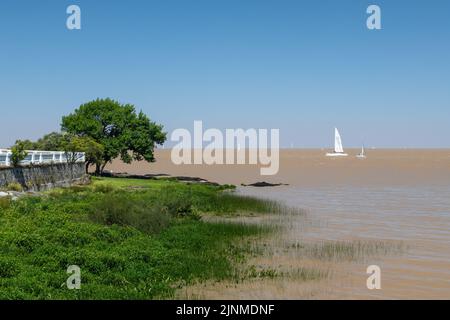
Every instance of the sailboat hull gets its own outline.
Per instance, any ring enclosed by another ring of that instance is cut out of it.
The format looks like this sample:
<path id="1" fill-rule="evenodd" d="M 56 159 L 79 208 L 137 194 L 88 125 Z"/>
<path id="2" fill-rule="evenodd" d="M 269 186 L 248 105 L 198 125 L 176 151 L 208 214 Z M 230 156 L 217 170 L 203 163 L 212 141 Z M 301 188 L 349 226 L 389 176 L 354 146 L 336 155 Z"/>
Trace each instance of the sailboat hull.
<path id="1" fill-rule="evenodd" d="M 344 157 L 348 156 L 348 154 L 344 153 L 326 153 L 326 156 L 329 157 Z"/>

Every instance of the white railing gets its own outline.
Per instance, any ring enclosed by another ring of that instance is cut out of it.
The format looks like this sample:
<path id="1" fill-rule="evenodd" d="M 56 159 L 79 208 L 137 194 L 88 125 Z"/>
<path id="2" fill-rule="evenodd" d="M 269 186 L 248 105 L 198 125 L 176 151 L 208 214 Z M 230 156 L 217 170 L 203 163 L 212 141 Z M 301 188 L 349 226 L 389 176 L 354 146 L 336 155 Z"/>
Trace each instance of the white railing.
<path id="1" fill-rule="evenodd" d="M 25 165 L 34 164 L 57 163 L 62 163 L 67 161 L 66 153 L 62 151 L 47 151 L 27 150 L 27 155 L 24 160 L 19 163 Z M 0 149 L 0 166 L 9 166 L 11 163 L 11 158 L 12 152 L 8 149 Z M 70 157 L 77 160 L 74 162 L 85 162 L 85 153 L 80 152 L 73 155 L 71 153 Z"/>

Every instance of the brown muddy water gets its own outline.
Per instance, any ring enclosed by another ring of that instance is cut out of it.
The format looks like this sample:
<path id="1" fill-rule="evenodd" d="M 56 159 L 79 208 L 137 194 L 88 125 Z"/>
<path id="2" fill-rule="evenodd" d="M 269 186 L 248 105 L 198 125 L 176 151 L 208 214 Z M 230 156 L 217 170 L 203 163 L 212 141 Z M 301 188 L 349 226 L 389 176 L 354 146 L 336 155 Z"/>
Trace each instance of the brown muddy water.
<path id="1" fill-rule="evenodd" d="M 107 168 L 116 172 L 125 172 L 137 174 L 167 174 L 179 176 L 195 176 L 221 183 L 244 184 L 260 181 L 286 183 L 290 185 L 270 188 L 238 187 L 238 193 L 279 200 L 288 205 L 304 209 L 305 215 L 268 216 L 255 218 L 237 218 L 247 223 L 280 225 L 282 230 L 269 238 L 255 242 L 255 250 L 261 253 L 251 259 L 250 264 L 269 275 L 238 283 L 212 283 L 200 284 L 183 289 L 180 293 L 181 298 L 243 299 L 450 299 L 450 150 L 368 150 L 366 160 L 355 159 L 356 150 L 350 150 L 350 158 L 333 159 L 324 157 L 325 150 L 282 150 L 280 154 L 280 171 L 276 176 L 259 176 L 259 166 L 233 165 L 224 166 L 190 165 L 175 166 L 170 162 L 170 150 L 159 150 L 156 156 L 157 162 L 153 164 L 137 163 L 130 165 L 115 162 Z M 369 265 L 378 265 L 381 270 L 381 290 L 369 290 L 366 285 L 367 276 L 366 270 Z"/>

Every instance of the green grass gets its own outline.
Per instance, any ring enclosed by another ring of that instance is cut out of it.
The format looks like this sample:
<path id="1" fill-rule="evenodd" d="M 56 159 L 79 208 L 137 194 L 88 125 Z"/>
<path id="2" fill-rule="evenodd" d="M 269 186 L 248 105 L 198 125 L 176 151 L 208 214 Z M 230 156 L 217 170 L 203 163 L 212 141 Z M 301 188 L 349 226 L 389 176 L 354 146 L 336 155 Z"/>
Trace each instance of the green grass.
<path id="1" fill-rule="evenodd" d="M 275 211 L 282 208 L 272 203 L 245 197 L 236 197 L 223 190 L 229 187 L 182 183 L 169 180 L 155 180 L 96 178 L 90 186 L 52 190 L 38 197 L 25 197 L 17 201 L 4 200 L 0 204 L 0 299 L 150 299 L 173 298 L 177 288 L 197 281 L 233 279 L 236 275 L 236 271 L 250 253 L 249 238 L 263 236 L 272 230 L 268 227 L 224 222 L 206 222 L 199 219 L 202 214 L 231 214 L 235 211 L 249 212 L 254 210 L 258 212 Z M 81 269 L 81 290 L 70 290 L 66 288 L 67 268 L 71 265 L 78 265 Z"/>
<path id="2" fill-rule="evenodd" d="M 170 179 L 160 178 L 162 179 L 136 179 L 118 178 L 96 177 L 92 177 L 93 183 L 96 185 L 106 185 L 118 188 L 127 188 L 125 187 L 133 188 L 137 188 L 141 187 L 151 189 L 159 188 L 164 186 L 173 185 L 178 185 L 178 182 Z"/>
<path id="3" fill-rule="evenodd" d="M 322 270 L 314 268 L 299 268 L 287 271 L 281 271 L 276 269 L 270 268 L 256 268 L 256 266 L 252 266 L 244 271 L 247 273 L 243 278 L 267 278 L 271 279 L 280 278 L 287 278 L 295 280 L 306 281 L 322 280 L 330 277 L 330 272 L 327 270 Z"/>
<path id="4" fill-rule="evenodd" d="M 125 190 L 131 190 L 153 195 L 154 197 L 153 201 L 161 202 L 168 201 L 172 201 L 176 198 L 180 202 L 187 202 L 195 209 L 201 212 L 213 213 L 217 215 L 253 214 L 270 213 L 294 213 L 301 214 L 300 210 L 288 207 L 278 202 L 274 201 L 261 199 L 254 197 L 241 195 L 230 193 L 234 188 L 234 186 L 224 185 L 219 186 L 202 184 L 177 182 L 169 178 L 147 180 L 143 179 L 103 178 L 94 178 L 93 184 L 93 188 L 102 190 L 104 188 L 111 190 L 118 188 Z"/>

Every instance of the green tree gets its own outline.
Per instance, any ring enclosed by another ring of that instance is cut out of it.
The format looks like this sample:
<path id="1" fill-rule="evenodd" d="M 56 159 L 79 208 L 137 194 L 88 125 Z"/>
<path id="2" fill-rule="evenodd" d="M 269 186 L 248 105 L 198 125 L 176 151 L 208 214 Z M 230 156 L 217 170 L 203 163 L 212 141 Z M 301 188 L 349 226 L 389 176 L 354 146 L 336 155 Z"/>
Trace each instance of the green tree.
<path id="1" fill-rule="evenodd" d="M 45 135 L 36 142 L 34 144 L 34 150 L 55 151 L 61 150 L 63 143 L 64 138 L 64 134 L 62 133 L 57 132 L 53 132 Z"/>
<path id="2" fill-rule="evenodd" d="M 15 145 L 11 148 L 11 164 L 14 168 L 19 166 L 21 161 L 25 159 L 27 155 L 26 147 L 26 143 L 22 141 L 17 141 Z"/>
<path id="3" fill-rule="evenodd" d="M 17 140 L 15 143 L 15 145 L 19 145 L 20 144 L 24 149 L 29 150 L 35 150 L 36 144 L 35 142 L 31 142 L 33 141 L 26 139 L 28 140 Z"/>
<path id="4" fill-rule="evenodd" d="M 102 173 L 107 163 L 119 157 L 124 163 L 130 163 L 134 160 L 140 161 L 143 160 L 150 162 L 155 161 L 154 156 L 154 149 L 156 145 L 164 143 L 166 136 L 162 126 L 153 122 L 142 112 L 136 113 L 135 106 L 128 104 L 123 104 L 108 98 L 106 99 L 98 99 L 82 105 L 71 114 L 62 118 L 62 130 L 74 135 L 81 137 L 88 137 L 103 147 L 102 157 L 91 163 L 96 165 L 96 174 Z"/>
<path id="5" fill-rule="evenodd" d="M 26 150 L 31 150 L 52 151 L 56 151 L 61 150 L 63 142 L 63 138 L 64 134 L 57 132 L 53 132 L 48 134 L 47 134 L 35 142 L 28 140 L 17 140 L 15 144 L 20 143 L 24 146 Z"/>
<path id="6" fill-rule="evenodd" d="M 83 148 L 83 152 L 85 152 L 85 165 L 86 173 L 88 173 L 88 170 L 90 165 L 101 166 L 103 157 L 104 149 L 104 147 L 91 138 L 89 137 L 83 137 L 84 141 Z"/>
<path id="7" fill-rule="evenodd" d="M 88 169 L 91 164 L 101 164 L 103 152 L 104 150 L 103 146 L 96 142 L 91 138 L 86 136 L 82 137 L 66 133 L 63 137 L 61 144 L 61 148 L 65 153 L 67 163 L 72 165 L 78 161 L 83 157 L 81 153 L 85 153 L 85 159 L 86 173 L 88 173 Z"/>

